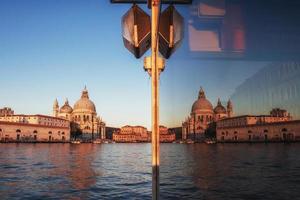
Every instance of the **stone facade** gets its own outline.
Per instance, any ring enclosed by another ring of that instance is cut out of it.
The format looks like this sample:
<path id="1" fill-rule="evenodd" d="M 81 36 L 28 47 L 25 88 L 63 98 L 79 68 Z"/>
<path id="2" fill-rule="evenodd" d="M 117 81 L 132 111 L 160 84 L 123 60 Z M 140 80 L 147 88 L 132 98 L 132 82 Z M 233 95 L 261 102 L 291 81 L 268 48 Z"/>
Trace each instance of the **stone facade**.
<path id="1" fill-rule="evenodd" d="M 176 138 L 175 132 L 171 131 L 166 127 L 164 126 L 160 126 L 159 129 L 159 138 L 160 142 L 166 143 L 170 142 L 174 142 Z"/>
<path id="2" fill-rule="evenodd" d="M 300 141 L 300 120 L 292 120 L 292 117 L 283 110 L 279 110 L 281 114 L 279 116 L 278 109 L 273 109 L 270 115 L 263 115 L 255 116 L 247 115 L 224 119 L 217 122 L 216 135 L 217 141 L 222 142 L 248 142 L 271 141 Z"/>
<path id="3" fill-rule="evenodd" d="M 66 142 L 70 141 L 70 122 L 66 120 L 61 119 L 48 116 L 40 115 L 16 115 L 9 118 L 0 118 L 0 141 L 3 142 Z"/>
<path id="4" fill-rule="evenodd" d="M 80 99 L 74 104 L 73 108 L 70 106 L 68 100 L 65 101 L 64 105 L 59 108 L 58 100 L 55 100 L 53 107 L 53 116 L 69 120 L 71 123 L 71 132 L 78 132 L 82 133 L 82 137 L 86 139 L 90 139 L 94 137 L 97 138 L 105 139 L 105 123 L 99 116 L 98 118 L 95 105 L 89 98 L 88 91 L 85 86 Z"/>
<path id="5" fill-rule="evenodd" d="M 210 123 L 215 122 L 219 120 L 233 116 L 233 106 L 231 101 L 229 100 L 227 103 L 227 107 L 225 108 L 222 104 L 219 98 L 217 104 L 217 105 L 214 109 L 213 107 L 209 100 L 206 99 L 206 96 L 204 91 L 201 87 L 199 92 L 198 99 L 197 99 L 192 106 L 191 112 L 189 117 L 182 123 L 182 139 L 186 140 L 187 139 L 192 139 L 198 141 L 200 141 L 204 139 L 204 134 L 207 129 L 208 128 Z"/>
<path id="6" fill-rule="evenodd" d="M 113 141 L 118 142 L 148 142 L 150 141 L 150 137 L 146 127 L 138 126 L 131 126 L 127 125 L 120 128 L 120 129 L 115 131 L 113 134 Z"/>

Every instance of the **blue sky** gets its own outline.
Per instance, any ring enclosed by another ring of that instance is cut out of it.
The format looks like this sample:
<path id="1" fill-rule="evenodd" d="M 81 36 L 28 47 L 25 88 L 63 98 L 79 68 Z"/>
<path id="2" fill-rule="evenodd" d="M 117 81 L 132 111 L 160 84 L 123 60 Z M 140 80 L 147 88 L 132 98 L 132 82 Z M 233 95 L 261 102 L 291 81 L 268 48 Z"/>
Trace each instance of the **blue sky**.
<path id="1" fill-rule="evenodd" d="M 51 114 L 53 102 L 56 97 L 61 105 L 67 97 L 72 106 L 80 97 L 82 90 L 86 84 L 89 91 L 91 100 L 96 104 L 97 112 L 109 126 L 120 126 L 128 124 L 150 126 L 151 120 L 150 100 L 151 90 L 151 84 L 148 74 L 143 71 L 143 59 L 136 59 L 124 48 L 121 33 L 121 17 L 129 9 L 130 5 L 111 5 L 109 0 L 0 0 L 0 103 L 0 107 L 7 106 L 12 107 L 16 113 L 33 114 Z M 185 117 L 189 114 L 192 103 L 196 100 L 200 86 L 204 87 L 208 97 L 214 105 L 219 97 L 225 102 L 237 86 L 261 68 L 266 63 L 259 62 L 227 61 L 204 61 L 189 55 L 187 40 L 185 36 L 182 46 L 166 63 L 166 68 L 161 77 L 161 123 L 168 126 L 178 126 Z M 179 6 L 179 10 L 183 16 L 188 17 L 188 7 Z"/>

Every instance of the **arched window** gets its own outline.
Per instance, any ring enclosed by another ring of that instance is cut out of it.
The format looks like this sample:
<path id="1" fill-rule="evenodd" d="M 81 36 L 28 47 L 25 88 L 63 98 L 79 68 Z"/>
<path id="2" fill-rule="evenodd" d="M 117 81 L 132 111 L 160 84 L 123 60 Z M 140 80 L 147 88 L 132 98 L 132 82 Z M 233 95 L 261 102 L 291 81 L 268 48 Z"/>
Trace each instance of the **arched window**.
<path id="1" fill-rule="evenodd" d="M 266 129 L 265 128 L 264 133 L 268 133 L 268 130 Z"/>
<path id="2" fill-rule="evenodd" d="M 0 129 L 0 132 L 2 132 L 2 129 Z"/>
<path id="3" fill-rule="evenodd" d="M 87 121 L 89 121 L 89 116 L 87 116 Z"/>
<path id="4" fill-rule="evenodd" d="M 283 127 L 282 132 L 287 132 L 287 130 L 288 129 L 284 128 Z"/>
<path id="5" fill-rule="evenodd" d="M 248 130 L 248 133 L 252 133 L 252 131 L 250 130 Z"/>
<path id="6" fill-rule="evenodd" d="M 16 132 L 19 133 L 22 131 L 19 129 L 17 129 Z"/>
<path id="7" fill-rule="evenodd" d="M 52 134 L 52 131 L 49 131 L 48 134 Z"/>
<path id="8" fill-rule="evenodd" d="M 34 130 L 33 133 L 36 134 L 38 133 L 37 130 Z"/>

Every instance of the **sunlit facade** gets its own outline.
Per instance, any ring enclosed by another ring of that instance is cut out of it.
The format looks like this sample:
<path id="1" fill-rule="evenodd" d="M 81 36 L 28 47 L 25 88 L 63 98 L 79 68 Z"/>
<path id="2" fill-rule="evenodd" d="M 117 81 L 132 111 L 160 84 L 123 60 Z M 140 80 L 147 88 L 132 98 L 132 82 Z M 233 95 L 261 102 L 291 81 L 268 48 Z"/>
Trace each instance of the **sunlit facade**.
<path id="1" fill-rule="evenodd" d="M 191 112 L 189 117 L 182 123 L 182 139 L 189 139 L 200 140 L 204 139 L 204 134 L 210 123 L 215 122 L 221 119 L 227 118 L 233 116 L 233 106 L 231 101 L 229 100 L 227 103 L 227 107 L 225 108 L 222 104 L 219 98 L 217 104 L 217 105 L 214 109 L 211 103 L 206 97 L 204 90 L 200 88 L 199 94 L 197 99 L 192 106 Z"/>
<path id="2" fill-rule="evenodd" d="M 129 142 L 127 143 L 136 142 L 149 142 L 150 140 L 150 135 L 145 127 L 141 126 L 131 126 L 127 125 L 122 127 L 118 130 L 115 130 L 113 133 L 113 141 L 118 142 Z"/>
<path id="3" fill-rule="evenodd" d="M 167 127 L 163 126 L 159 126 L 159 141 L 163 143 L 165 143 L 174 142 L 176 138 L 175 132 L 168 129 Z"/>
<path id="4" fill-rule="evenodd" d="M 300 120 L 293 120 L 289 113 L 285 110 L 279 109 L 273 109 L 270 113 L 270 115 L 247 115 L 234 117 L 220 120 L 217 123 L 216 135 L 219 142 L 257 142 L 264 141 L 262 142 L 273 141 L 300 141 Z"/>
<path id="5" fill-rule="evenodd" d="M 67 120 L 55 117 L 48 116 L 42 115 L 12 115 L 8 116 L 0 117 L 0 141 L 5 142 L 68 142 L 70 139 L 70 122 Z"/>

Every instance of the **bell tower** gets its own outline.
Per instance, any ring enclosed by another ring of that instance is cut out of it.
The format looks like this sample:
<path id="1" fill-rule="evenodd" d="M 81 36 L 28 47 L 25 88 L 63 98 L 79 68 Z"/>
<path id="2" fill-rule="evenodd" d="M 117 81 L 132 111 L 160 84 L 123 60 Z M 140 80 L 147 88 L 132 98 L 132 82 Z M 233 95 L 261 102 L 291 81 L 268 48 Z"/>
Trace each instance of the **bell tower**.
<path id="1" fill-rule="evenodd" d="M 228 117 L 233 117 L 233 106 L 231 101 L 229 98 L 227 105 L 227 113 Z"/>
<path id="2" fill-rule="evenodd" d="M 58 116 L 59 109 L 59 105 L 57 99 L 55 99 L 53 106 L 53 116 L 56 117 Z"/>

